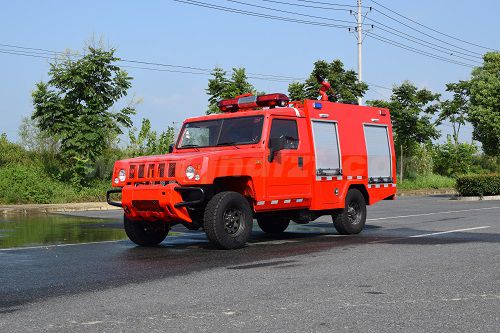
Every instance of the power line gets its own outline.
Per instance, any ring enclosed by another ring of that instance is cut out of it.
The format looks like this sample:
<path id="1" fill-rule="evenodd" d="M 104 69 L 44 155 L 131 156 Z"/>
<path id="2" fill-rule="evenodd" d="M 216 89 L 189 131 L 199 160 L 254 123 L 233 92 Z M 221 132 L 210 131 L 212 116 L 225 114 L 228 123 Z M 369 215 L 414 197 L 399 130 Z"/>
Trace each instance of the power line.
<path id="1" fill-rule="evenodd" d="M 338 11 L 344 11 L 349 12 L 353 10 L 351 9 L 343 8 L 339 8 L 327 7 L 311 5 L 299 4 L 285 2 L 281 1 L 273 0 L 260 0 L 260 1 L 272 3 L 290 5 L 288 6 L 293 6 L 305 8 L 310 8 L 327 10 Z"/>
<path id="2" fill-rule="evenodd" d="M 203 2 L 190 0 L 173 0 L 173 1 L 186 4 L 213 9 L 221 11 L 230 12 L 250 16 L 265 18 L 275 20 L 284 21 L 309 25 L 322 26 L 326 27 L 339 28 L 350 28 L 349 26 L 341 25 L 330 24 L 321 22 L 310 21 L 290 18 L 279 16 L 270 15 L 253 12 L 246 11 L 223 6 L 208 4 Z"/>
<path id="3" fill-rule="evenodd" d="M 380 25 L 380 26 L 375 25 L 374 27 L 386 32 L 390 33 L 399 37 L 427 47 L 432 48 L 430 45 L 437 47 L 441 49 L 460 54 L 478 59 L 483 58 L 480 56 L 476 56 L 481 53 L 479 53 L 468 51 L 468 53 L 452 49 L 433 43 L 411 35 L 399 30 L 386 25 L 376 20 L 369 18 L 366 19 L 368 20 Z M 456 57 L 461 57 L 456 55 L 450 54 Z M 469 60 L 472 61 L 478 61 L 476 60 Z M 424 43 L 418 43 L 422 41 Z"/>
<path id="4" fill-rule="evenodd" d="M 447 55 L 449 55 L 468 61 L 475 63 L 480 64 L 480 62 L 469 58 L 451 54 L 438 48 L 426 45 L 417 41 L 413 41 L 409 40 L 409 41 L 437 51 L 443 53 Z M 398 42 L 393 40 L 392 40 L 384 36 L 381 36 L 375 33 L 371 32 L 369 32 L 371 35 L 386 39 L 394 42 Z M 449 59 L 453 61 L 455 60 Z M 425 52 L 427 51 L 422 51 Z"/>
<path id="5" fill-rule="evenodd" d="M 27 47 L 9 44 L 0 44 L 0 46 L 6 46 L 19 49 L 20 50 L 11 50 L 3 48 L 0 48 L 0 53 L 18 55 L 22 55 L 46 59 L 54 59 L 54 56 L 59 56 L 82 57 L 83 54 L 63 52 L 45 49 Z M 135 60 L 120 58 L 118 62 L 130 63 L 163 67 L 193 70 L 203 72 L 207 75 L 211 75 L 213 69 L 189 66 L 169 64 L 164 63 Z M 304 78 L 289 76 L 270 74 L 266 74 L 247 72 L 246 74 L 253 78 L 258 79 L 279 80 L 288 82 L 292 80 L 304 80 Z M 193 74 L 194 72 L 175 70 L 162 70 L 167 72 Z M 150 68 L 133 66 L 128 66 L 129 68 L 133 68 L 151 70 L 155 70 Z M 31 50 L 40 50 L 46 53 L 41 54 L 37 51 L 28 51 Z"/>
<path id="6" fill-rule="evenodd" d="M 387 42 L 391 45 L 405 49 L 431 58 L 449 63 L 470 67 L 473 67 L 473 65 L 447 58 L 403 44 L 381 36 L 372 38 Z M 260 13 L 244 11 L 228 7 L 209 4 L 203 2 L 191 0 L 174 0 L 174 1 L 192 5 L 204 7 L 229 12 L 243 13 L 255 16 L 264 17 Z M 327 24 L 320 22 L 299 20 L 301 21 L 296 23 L 310 24 L 331 27 L 331 24 Z M 286 20 L 290 22 L 295 22 L 295 19 L 281 17 L 271 16 L 275 19 L 282 20 Z M 427 43 L 431 43 L 407 34 L 398 30 L 396 31 L 399 32 L 414 39 L 420 40 Z M 226 0 L 233 2 L 253 6 L 249 4 L 233 0 Z M 317 17 L 318 18 L 330 20 L 329 18 Z M 459 53 L 460 51 L 453 50 L 451 51 Z M 384 24 L 377 21 L 376 22 L 382 25 Z M 454 53 L 450 55 L 457 57 Z M 319 3 L 317 0 L 313 3 Z M 292 13 L 300 15 L 300 13 Z M 467 60 L 474 61 L 470 59 L 464 59 Z M 327 4 L 326 2 L 321 4 Z M 392 33 L 394 32 L 390 31 L 388 32 Z M 397 36 L 401 38 L 401 35 Z M 434 45 L 438 46 L 440 45 L 434 44 Z M 445 53 L 444 51 L 439 51 Z"/>
<path id="7" fill-rule="evenodd" d="M 386 14 L 375 9 L 374 10 L 387 17 L 392 19 L 401 24 L 409 28 L 426 36 L 434 40 L 436 40 L 440 42 L 449 46 L 451 46 L 459 50 L 465 51 L 469 53 L 478 55 L 482 55 L 483 54 L 473 51 L 471 51 L 467 49 L 448 42 L 441 39 L 433 36 L 418 29 L 412 27 L 403 23 L 398 20 L 391 17 Z M 366 18 L 371 21 L 376 22 L 378 22 L 370 18 Z M 377 23 L 381 24 L 380 22 Z"/>
<path id="8" fill-rule="evenodd" d="M 433 54 L 425 51 L 419 50 L 409 46 L 384 38 L 377 37 L 370 33 L 368 33 L 367 36 L 368 37 L 375 39 L 394 46 L 416 53 L 427 56 L 431 58 L 454 64 L 463 66 L 465 67 L 474 68 L 475 66 L 468 64 L 452 60 L 439 56 Z"/>
<path id="9" fill-rule="evenodd" d="M 343 4 L 335 3 L 330 3 L 318 1 L 306 0 L 295 0 L 301 2 L 317 4 L 333 6 L 345 7 L 352 8 L 358 8 L 358 6 L 352 5 Z M 363 6 L 361 7 L 363 8 L 367 8 L 369 7 Z"/>
<path id="10" fill-rule="evenodd" d="M 318 16 L 301 13 L 293 12 L 279 9 L 263 6 L 252 4 L 247 3 L 235 0 L 226 0 L 226 1 L 252 7 L 264 9 L 268 10 L 277 11 L 284 13 L 303 16 L 308 17 L 319 19 L 344 23 L 352 24 L 352 22 L 350 21 L 344 20 L 334 19 Z"/>
<path id="11" fill-rule="evenodd" d="M 378 12 L 382 15 L 403 25 L 428 37 L 435 40 L 439 41 L 447 45 L 454 47 L 456 50 L 450 49 L 419 38 L 408 34 L 404 32 L 389 26 L 377 20 L 367 17 L 364 19 L 375 23 L 392 30 L 392 31 L 387 30 L 379 27 L 380 29 L 390 33 L 394 33 L 394 31 L 405 36 L 434 46 L 440 47 L 449 51 L 463 55 L 476 57 L 480 59 L 482 58 L 482 54 L 474 51 L 469 50 L 459 46 L 452 44 L 428 34 L 406 24 L 380 11 L 373 7 L 364 7 Z M 279 1 L 279 3 L 291 6 L 296 6 L 298 5 L 290 2 Z M 330 7 L 320 7 L 310 6 L 311 8 L 324 9 L 335 9 Z M 262 0 L 260 1 L 277 2 L 272 0 Z M 329 18 L 319 17 L 318 18 L 330 20 L 328 19 Z M 326 5 L 331 5 L 331 4 L 320 2 Z M 468 53 L 462 52 L 457 50 L 462 50 Z M 355 7 L 354 5 L 349 7 Z"/>
<path id="12" fill-rule="evenodd" d="M 429 30 L 447 37 L 470 45 L 489 50 L 493 51 L 497 50 L 467 41 L 454 36 L 450 35 L 438 30 L 425 25 L 418 22 L 393 10 L 373 0 L 369 0 L 372 2 L 383 8 L 388 11 L 393 13 L 413 23 L 425 28 Z M 392 19 L 394 19 L 387 15 L 386 16 L 388 17 Z M 382 14 L 379 10 L 376 11 L 380 12 Z"/>
<path id="13" fill-rule="evenodd" d="M 142 64 L 161 67 L 172 67 L 170 68 L 155 68 L 139 66 L 123 65 L 120 67 L 160 72 L 176 73 L 196 75 L 211 76 L 210 69 L 192 66 L 176 65 L 153 62 L 134 60 L 120 59 L 119 61 L 124 62 Z M 77 53 L 64 52 L 45 49 L 21 46 L 9 44 L 0 44 L 0 46 L 16 48 L 24 51 L 18 51 L 12 50 L 0 49 L 0 53 L 38 58 L 51 60 L 55 56 L 69 56 L 76 57 L 81 55 Z M 269 74 L 250 73 L 246 76 L 250 79 L 263 80 L 273 82 L 288 83 L 292 79 L 298 81 L 305 81 L 307 78 L 302 78 Z M 391 91 L 392 89 L 387 87 L 364 81 L 364 82 L 370 86 Z M 31 54 L 32 50 L 45 52 L 45 55 L 40 55 L 36 53 Z M 197 71 L 182 70 L 184 69 L 192 69 Z M 173 68 L 181 68 L 179 69 L 171 69 Z"/>

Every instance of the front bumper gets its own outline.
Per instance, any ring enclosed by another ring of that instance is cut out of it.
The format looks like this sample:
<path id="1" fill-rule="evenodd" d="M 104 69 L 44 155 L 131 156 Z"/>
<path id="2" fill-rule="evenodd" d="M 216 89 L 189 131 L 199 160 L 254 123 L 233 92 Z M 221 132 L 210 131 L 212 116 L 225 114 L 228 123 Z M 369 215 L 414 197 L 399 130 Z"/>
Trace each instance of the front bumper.
<path id="1" fill-rule="evenodd" d="M 187 207 L 190 207 L 202 204 L 205 199 L 205 194 L 202 188 L 194 187 L 182 187 L 176 184 L 169 184 L 165 186 L 161 185 L 144 185 L 136 186 L 128 185 L 120 189 L 112 189 L 107 191 L 107 203 L 113 206 L 122 207 L 128 218 L 153 221 L 154 220 L 162 220 L 168 222 L 192 222 Z M 122 193 L 122 201 L 119 202 L 110 200 L 111 193 Z M 185 201 L 181 195 L 185 193 L 196 193 L 195 198 L 189 201 Z"/>

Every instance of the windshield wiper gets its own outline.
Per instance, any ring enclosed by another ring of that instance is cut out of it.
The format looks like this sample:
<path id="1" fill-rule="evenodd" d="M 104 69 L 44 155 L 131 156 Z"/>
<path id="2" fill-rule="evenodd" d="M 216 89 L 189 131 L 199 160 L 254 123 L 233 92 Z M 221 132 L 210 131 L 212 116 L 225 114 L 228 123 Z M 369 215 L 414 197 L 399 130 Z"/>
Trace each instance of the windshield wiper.
<path id="1" fill-rule="evenodd" d="M 199 150 L 199 147 L 201 146 L 194 144 L 185 144 L 187 145 L 183 145 L 180 147 L 178 148 L 195 148 L 195 149 Z"/>
<path id="2" fill-rule="evenodd" d="M 238 149 L 241 149 L 235 145 L 241 144 L 240 142 L 236 142 L 232 141 L 233 142 L 221 142 L 216 145 L 219 146 L 233 146 Z"/>

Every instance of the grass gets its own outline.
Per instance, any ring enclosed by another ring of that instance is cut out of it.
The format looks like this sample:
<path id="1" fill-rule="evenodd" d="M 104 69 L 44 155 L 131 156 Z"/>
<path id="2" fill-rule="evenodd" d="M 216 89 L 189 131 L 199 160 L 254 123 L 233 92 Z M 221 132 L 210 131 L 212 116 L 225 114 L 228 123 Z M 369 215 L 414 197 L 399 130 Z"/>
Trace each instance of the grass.
<path id="1" fill-rule="evenodd" d="M 69 183 L 65 183 L 52 178 L 39 166 L 34 164 L 30 165 L 8 165 L 0 167 L 0 204 L 29 204 L 33 203 L 37 204 L 56 203 L 86 202 L 97 201 L 105 201 L 106 190 L 111 187 L 110 181 L 101 180 L 92 182 L 88 187 L 79 187 Z"/>
<path id="2" fill-rule="evenodd" d="M 449 177 L 433 174 L 423 175 L 412 178 L 406 179 L 401 182 L 399 181 L 397 185 L 400 190 L 414 190 L 437 189 L 450 189 L 454 188 L 455 184 L 455 179 Z"/>

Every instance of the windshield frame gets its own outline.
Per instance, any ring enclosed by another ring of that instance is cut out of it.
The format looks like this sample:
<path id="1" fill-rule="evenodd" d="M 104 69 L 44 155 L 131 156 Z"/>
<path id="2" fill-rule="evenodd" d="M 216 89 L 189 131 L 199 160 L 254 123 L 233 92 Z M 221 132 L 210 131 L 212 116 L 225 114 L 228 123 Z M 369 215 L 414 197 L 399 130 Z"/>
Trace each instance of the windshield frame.
<path id="1" fill-rule="evenodd" d="M 264 115 L 248 115 L 250 116 L 232 117 L 228 117 L 212 119 L 206 119 L 197 121 L 193 121 L 185 122 L 182 127 L 176 143 L 176 149 L 190 149 L 211 148 L 224 147 L 246 145 L 254 145 L 259 143 L 262 138 L 264 127 L 265 118 Z M 224 125 L 224 121 L 234 119 L 244 119 L 247 118 L 261 118 L 261 126 L 259 135 L 254 142 L 246 142 L 230 144 L 220 144 L 201 146 L 190 146 L 184 147 L 180 146 L 181 141 L 184 134 L 185 129 L 188 124 L 192 124 L 208 122 L 215 121 L 220 121 L 221 125 L 218 132 L 218 136 L 217 141 L 219 141 L 221 132 Z"/>

